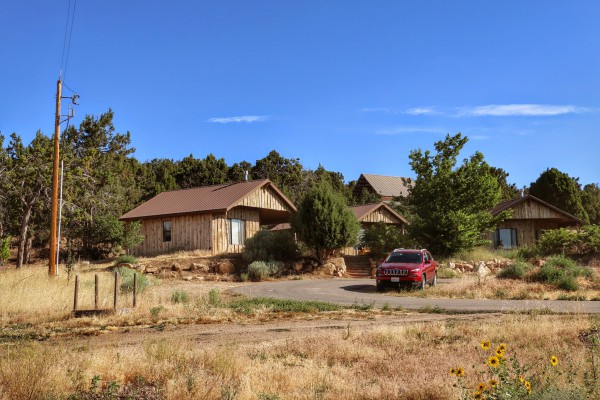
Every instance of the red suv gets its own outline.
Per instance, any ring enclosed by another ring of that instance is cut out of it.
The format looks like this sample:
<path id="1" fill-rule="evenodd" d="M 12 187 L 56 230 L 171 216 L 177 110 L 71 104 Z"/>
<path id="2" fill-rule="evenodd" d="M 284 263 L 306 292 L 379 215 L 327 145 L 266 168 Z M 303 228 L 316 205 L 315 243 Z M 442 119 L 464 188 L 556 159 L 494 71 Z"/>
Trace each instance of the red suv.
<path id="1" fill-rule="evenodd" d="M 383 291 L 386 286 L 398 287 L 403 284 L 408 285 L 418 285 L 423 291 L 428 283 L 432 286 L 437 286 L 437 264 L 430 253 L 425 249 L 394 249 L 389 255 L 381 264 L 377 269 L 376 281 L 377 291 Z"/>

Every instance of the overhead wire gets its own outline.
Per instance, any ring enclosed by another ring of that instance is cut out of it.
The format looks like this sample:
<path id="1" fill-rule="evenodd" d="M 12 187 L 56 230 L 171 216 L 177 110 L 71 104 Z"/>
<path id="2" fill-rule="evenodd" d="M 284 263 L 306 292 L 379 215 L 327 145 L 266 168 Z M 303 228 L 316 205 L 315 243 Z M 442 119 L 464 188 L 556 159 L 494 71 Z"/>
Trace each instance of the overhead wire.
<path id="1" fill-rule="evenodd" d="M 66 77 L 70 52 L 70 48 L 73 30 L 74 20 L 76 8 L 77 0 L 74 0 L 73 3 L 69 0 L 68 7 L 67 18 L 65 27 L 65 31 L 61 61 L 60 76 L 62 78 Z"/>

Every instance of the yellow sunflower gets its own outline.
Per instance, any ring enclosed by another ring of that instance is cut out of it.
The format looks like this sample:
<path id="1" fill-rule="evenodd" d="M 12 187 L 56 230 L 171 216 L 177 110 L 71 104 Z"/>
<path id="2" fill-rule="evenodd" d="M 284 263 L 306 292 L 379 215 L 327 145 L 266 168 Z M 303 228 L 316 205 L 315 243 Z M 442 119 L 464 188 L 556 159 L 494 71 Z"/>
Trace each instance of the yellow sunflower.
<path id="1" fill-rule="evenodd" d="M 531 387 L 531 383 L 528 381 L 524 381 L 524 385 L 529 395 L 532 391 Z"/>
<path id="2" fill-rule="evenodd" d="M 491 342 L 488 340 L 483 340 L 480 344 L 482 349 L 485 350 L 489 350 L 491 347 Z"/>
<path id="3" fill-rule="evenodd" d="M 449 371 L 451 375 L 455 375 L 456 373 L 456 368 L 451 368 L 450 371 Z"/>
<path id="4" fill-rule="evenodd" d="M 490 388 L 494 388 L 497 387 L 498 383 L 499 382 L 494 379 L 490 379 L 492 380 L 489 380 L 488 384 Z"/>
<path id="5" fill-rule="evenodd" d="M 505 343 L 501 343 L 498 348 L 501 349 L 502 352 L 505 352 L 507 349 L 507 345 Z"/>
<path id="6" fill-rule="evenodd" d="M 496 356 L 492 356 L 488 358 L 488 365 L 491 367 L 495 368 L 499 366 L 500 362 L 499 358 Z"/>
<path id="7" fill-rule="evenodd" d="M 523 383 L 524 381 L 524 377 L 522 375 L 518 375 L 518 378 L 519 382 Z"/>
<path id="8" fill-rule="evenodd" d="M 486 384 L 484 382 L 480 382 L 477 386 L 477 390 L 481 392 L 483 392 L 486 388 Z"/>
<path id="9" fill-rule="evenodd" d="M 484 399 L 483 394 L 483 393 L 479 391 L 475 391 L 473 394 L 473 399 Z"/>
<path id="10" fill-rule="evenodd" d="M 559 361 L 557 357 L 553 355 L 552 357 L 551 355 L 550 362 L 552 366 L 556 366 L 557 365 Z"/>
<path id="11" fill-rule="evenodd" d="M 456 376 L 460 378 L 461 377 L 465 375 L 465 372 L 463 368 L 461 367 L 460 367 L 456 369 Z"/>
<path id="12" fill-rule="evenodd" d="M 496 349 L 495 353 L 496 357 L 498 357 L 500 359 L 504 359 L 504 352 L 500 347 Z"/>

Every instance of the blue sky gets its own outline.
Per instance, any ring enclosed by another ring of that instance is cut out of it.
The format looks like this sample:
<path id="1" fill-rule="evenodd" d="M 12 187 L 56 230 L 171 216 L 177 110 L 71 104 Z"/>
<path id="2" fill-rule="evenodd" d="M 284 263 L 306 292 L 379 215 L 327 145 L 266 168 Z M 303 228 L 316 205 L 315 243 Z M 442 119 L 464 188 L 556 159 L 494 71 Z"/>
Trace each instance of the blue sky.
<path id="1" fill-rule="evenodd" d="M 347 181 L 357 179 L 360 173 L 411 176 L 408 154 L 414 148 L 433 149 L 433 142 L 460 131 L 471 139 L 461 155 L 463 159 L 479 149 L 491 165 L 505 169 L 519 187 L 533 182 L 545 168 L 555 167 L 579 179 L 582 184 L 600 182 L 600 2 L 596 1 L 287 1 L 84 1 L 77 1 L 68 62 L 64 72 L 65 83 L 82 96 L 73 123 L 78 124 L 85 114 L 99 115 L 112 107 L 117 131 L 130 131 L 137 159 L 200 157 L 213 153 L 230 164 L 244 160 L 254 162 L 274 148 L 286 157 L 298 157 L 306 168 L 324 167 L 342 173 Z M 17 131 L 28 143 L 38 129 L 52 135 L 55 89 L 60 70 L 69 1 L 0 1 L 0 35 L 2 90 L 0 97 L 0 129 L 5 136 Z"/>

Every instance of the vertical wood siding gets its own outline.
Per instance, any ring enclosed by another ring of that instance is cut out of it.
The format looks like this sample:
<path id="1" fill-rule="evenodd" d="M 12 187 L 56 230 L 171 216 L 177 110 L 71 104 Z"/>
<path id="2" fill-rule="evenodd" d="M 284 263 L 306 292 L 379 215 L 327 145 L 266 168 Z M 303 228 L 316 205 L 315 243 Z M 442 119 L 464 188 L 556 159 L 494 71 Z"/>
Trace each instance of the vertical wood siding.
<path id="1" fill-rule="evenodd" d="M 240 206 L 254 207 L 259 208 L 291 212 L 291 209 L 283 202 L 278 194 L 274 190 L 267 186 L 263 186 L 263 187 L 246 197 L 240 202 Z"/>
<path id="2" fill-rule="evenodd" d="M 382 207 L 380 207 L 362 218 L 361 222 L 369 223 L 373 223 L 382 222 L 389 224 L 402 224 L 402 221 L 400 220 L 387 210 Z"/>
<path id="3" fill-rule="evenodd" d="M 544 205 L 534 201 L 529 200 L 516 205 L 513 209 L 512 219 L 549 219 L 547 218 L 566 219 L 565 215 L 562 214 Z"/>
<path id="4" fill-rule="evenodd" d="M 528 199 L 512 208 L 512 217 L 498 224 L 497 229 L 516 229 L 517 239 L 517 243 L 518 247 L 534 245 L 545 230 L 556 229 L 563 227 L 573 227 L 577 225 L 576 221 L 571 220 L 564 215 L 540 203 Z M 493 231 L 486 234 L 487 239 L 493 241 Z"/>
<path id="5" fill-rule="evenodd" d="M 207 250 L 211 249 L 211 214 L 199 214 L 148 220 L 141 220 L 141 232 L 144 237 L 142 244 L 134 249 L 133 253 L 137 255 L 151 255 L 183 250 L 194 250 L 198 249 Z M 170 242 L 163 242 L 163 221 L 171 221 L 172 230 Z"/>
<path id="6" fill-rule="evenodd" d="M 238 253 L 243 251 L 244 245 L 230 245 L 228 242 L 228 238 L 227 219 L 240 219 L 245 221 L 245 228 L 246 240 L 255 235 L 260 229 L 259 211 L 255 209 L 251 209 L 240 207 L 236 207 L 229 211 L 227 215 L 223 214 L 214 215 L 212 220 L 213 242 L 213 253 Z"/>

